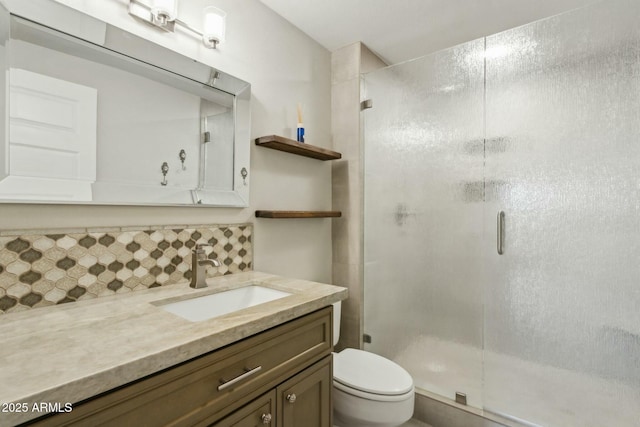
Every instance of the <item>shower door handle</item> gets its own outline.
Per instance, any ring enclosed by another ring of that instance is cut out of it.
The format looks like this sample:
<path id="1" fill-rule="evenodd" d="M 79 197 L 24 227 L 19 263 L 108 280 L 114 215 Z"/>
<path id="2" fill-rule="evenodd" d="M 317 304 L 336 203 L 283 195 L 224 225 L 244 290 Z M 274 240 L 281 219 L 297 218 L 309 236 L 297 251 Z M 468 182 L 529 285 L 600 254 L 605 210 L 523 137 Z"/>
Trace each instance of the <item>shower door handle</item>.
<path id="1" fill-rule="evenodd" d="M 504 211 L 499 211 L 497 215 L 497 253 L 501 256 L 504 252 L 504 235 L 505 219 L 505 215 Z"/>

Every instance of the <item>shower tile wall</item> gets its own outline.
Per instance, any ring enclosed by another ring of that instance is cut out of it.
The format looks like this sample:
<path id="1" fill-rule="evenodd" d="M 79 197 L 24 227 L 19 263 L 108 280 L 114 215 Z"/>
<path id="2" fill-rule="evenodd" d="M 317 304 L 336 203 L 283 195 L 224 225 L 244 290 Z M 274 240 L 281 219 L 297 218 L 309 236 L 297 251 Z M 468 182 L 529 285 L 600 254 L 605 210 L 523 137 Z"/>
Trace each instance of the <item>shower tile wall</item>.
<path id="1" fill-rule="evenodd" d="M 522 427 L 523 425 L 507 420 L 503 423 L 485 418 L 487 414 L 482 413 L 482 411 L 473 411 L 473 408 L 463 408 L 453 402 L 449 403 L 444 403 L 439 399 L 421 394 L 416 395 L 414 418 L 427 423 L 432 427 Z"/>
<path id="2" fill-rule="evenodd" d="M 332 209 L 342 211 L 342 220 L 332 222 L 333 266 L 333 284 L 349 287 L 350 298 L 343 302 L 342 315 L 342 328 L 339 348 L 350 347 L 361 348 L 363 328 L 362 320 L 363 300 L 362 273 L 362 236 L 363 190 L 361 154 L 360 113 L 360 74 L 384 67 L 386 64 L 361 43 L 354 43 L 332 53 L 332 132 L 334 149 L 342 153 L 342 159 L 332 162 Z"/>
<path id="3" fill-rule="evenodd" d="M 146 289 L 180 282 L 191 279 L 191 253 L 195 244 L 208 244 L 209 258 L 220 261 L 221 267 L 210 268 L 209 275 L 230 274 L 252 270 L 252 224 L 238 224 L 234 225 L 213 225 L 106 228 L 95 229 L 6 231 L 0 233 L 0 313 L 5 313 Z"/>

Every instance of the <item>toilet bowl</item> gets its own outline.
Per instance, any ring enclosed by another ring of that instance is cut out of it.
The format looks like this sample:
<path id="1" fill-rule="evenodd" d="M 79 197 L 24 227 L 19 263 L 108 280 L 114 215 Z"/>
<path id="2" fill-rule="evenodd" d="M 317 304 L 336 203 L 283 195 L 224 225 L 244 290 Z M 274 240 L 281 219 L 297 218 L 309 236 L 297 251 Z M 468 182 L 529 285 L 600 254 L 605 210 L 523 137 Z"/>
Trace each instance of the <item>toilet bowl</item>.
<path id="1" fill-rule="evenodd" d="M 373 353 L 355 349 L 348 348 L 333 355 L 333 389 L 334 427 L 396 427 L 407 421 L 412 417 L 414 408 L 414 387 L 413 380 L 407 371 L 392 361 Z M 334 307 L 334 346 L 339 339 L 340 303 L 336 303 Z"/>

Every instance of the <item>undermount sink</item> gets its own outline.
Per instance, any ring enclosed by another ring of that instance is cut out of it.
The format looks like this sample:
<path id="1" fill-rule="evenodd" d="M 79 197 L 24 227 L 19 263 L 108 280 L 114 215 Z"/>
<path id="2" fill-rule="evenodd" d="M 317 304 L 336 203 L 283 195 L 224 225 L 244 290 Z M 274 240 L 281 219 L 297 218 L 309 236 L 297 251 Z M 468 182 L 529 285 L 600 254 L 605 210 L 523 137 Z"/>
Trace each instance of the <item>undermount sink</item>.
<path id="1" fill-rule="evenodd" d="M 191 321 L 200 321 L 209 319 L 227 314 L 243 309 L 292 295 L 291 293 L 273 289 L 257 285 L 250 285 L 239 288 L 230 290 L 193 298 L 186 300 L 160 305 L 158 307 Z"/>

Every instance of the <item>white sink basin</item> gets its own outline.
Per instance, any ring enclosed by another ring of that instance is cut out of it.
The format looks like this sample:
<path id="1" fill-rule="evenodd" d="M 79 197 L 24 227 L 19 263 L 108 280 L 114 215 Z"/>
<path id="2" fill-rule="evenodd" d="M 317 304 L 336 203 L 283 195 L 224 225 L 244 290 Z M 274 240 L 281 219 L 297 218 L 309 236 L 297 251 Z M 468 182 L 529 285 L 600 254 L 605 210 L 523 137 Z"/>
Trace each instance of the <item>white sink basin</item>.
<path id="1" fill-rule="evenodd" d="M 273 289 L 257 285 L 249 285 L 243 287 L 190 299 L 162 305 L 159 307 L 165 310 L 191 321 L 201 321 L 224 315 L 236 311 L 278 299 L 283 298 L 292 294 L 288 292 Z"/>

